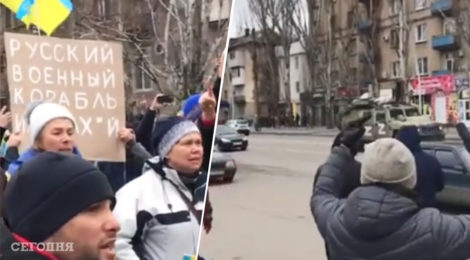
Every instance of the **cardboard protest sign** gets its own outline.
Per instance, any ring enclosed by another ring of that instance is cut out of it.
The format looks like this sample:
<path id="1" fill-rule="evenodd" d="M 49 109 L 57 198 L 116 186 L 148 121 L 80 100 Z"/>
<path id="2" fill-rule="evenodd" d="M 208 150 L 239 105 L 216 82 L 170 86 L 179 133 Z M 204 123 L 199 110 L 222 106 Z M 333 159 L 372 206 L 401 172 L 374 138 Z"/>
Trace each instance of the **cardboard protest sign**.
<path id="1" fill-rule="evenodd" d="M 63 39 L 58 38 L 9 33 L 5 33 L 5 41 L 11 109 L 13 116 L 13 130 L 27 133 L 28 129 L 24 115 L 25 111 L 31 103 L 37 100 L 47 101 L 59 104 L 69 108 L 76 120 L 76 145 L 86 160 L 115 161 L 125 161 L 125 147 L 118 139 L 118 131 L 125 126 L 125 111 L 122 54 L 122 46 L 118 43 L 99 41 Z M 22 149 L 30 147 L 29 138 L 24 138 Z"/>

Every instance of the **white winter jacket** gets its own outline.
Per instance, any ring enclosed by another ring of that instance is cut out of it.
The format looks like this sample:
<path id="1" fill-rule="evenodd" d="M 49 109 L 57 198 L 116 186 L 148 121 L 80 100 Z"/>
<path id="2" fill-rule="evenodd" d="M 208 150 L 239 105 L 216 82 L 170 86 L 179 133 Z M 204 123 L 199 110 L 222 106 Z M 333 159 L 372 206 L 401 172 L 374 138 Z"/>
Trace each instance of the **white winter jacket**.
<path id="1" fill-rule="evenodd" d="M 118 260 L 181 260 L 185 254 L 194 255 L 196 252 L 200 229 L 200 218 L 202 214 L 207 176 L 200 176 L 195 191 L 193 195 L 180 179 L 177 172 L 163 165 L 157 156 L 147 161 L 146 168 L 150 168 L 141 175 L 121 188 L 116 195 L 117 202 L 113 212 L 122 227 L 118 233 L 116 244 L 116 254 Z M 197 211 L 198 217 L 193 214 L 179 193 L 177 189 L 184 193 L 194 206 Z"/>

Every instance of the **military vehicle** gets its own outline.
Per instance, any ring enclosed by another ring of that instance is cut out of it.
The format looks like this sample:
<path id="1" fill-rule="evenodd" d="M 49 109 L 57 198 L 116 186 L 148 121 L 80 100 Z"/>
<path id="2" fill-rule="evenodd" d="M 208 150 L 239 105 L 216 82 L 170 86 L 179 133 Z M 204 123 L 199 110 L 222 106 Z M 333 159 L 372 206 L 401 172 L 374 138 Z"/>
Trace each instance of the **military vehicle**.
<path id="1" fill-rule="evenodd" d="M 407 104 L 389 102 L 384 102 L 380 100 L 366 99 L 358 99 L 353 101 L 346 111 L 340 115 L 340 130 L 345 128 L 350 122 L 366 117 L 371 117 L 364 125 L 366 132 L 364 136 L 364 140 L 370 142 L 382 137 L 394 137 L 398 131 L 402 126 L 415 125 L 418 129 L 422 140 L 429 140 L 438 141 L 446 138 L 441 125 L 431 120 L 430 116 L 420 114 L 417 107 Z"/>

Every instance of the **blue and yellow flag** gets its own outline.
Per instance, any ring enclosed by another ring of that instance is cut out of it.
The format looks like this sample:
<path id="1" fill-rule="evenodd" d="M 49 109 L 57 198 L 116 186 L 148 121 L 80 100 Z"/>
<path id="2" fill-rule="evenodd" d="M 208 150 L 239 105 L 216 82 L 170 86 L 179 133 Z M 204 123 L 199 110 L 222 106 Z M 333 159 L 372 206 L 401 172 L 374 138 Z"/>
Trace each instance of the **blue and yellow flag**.
<path id="1" fill-rule="evenodd" d="M 12 11 L 16 13 L 16 18 L 24 22 L 28 26 L 34 24 L 48 35 L 51 35 L 54 30 L 61 24 L 62 24 L 72 11 L 73 7 L 71 0 L 0 0 L 0 2 Z"/>

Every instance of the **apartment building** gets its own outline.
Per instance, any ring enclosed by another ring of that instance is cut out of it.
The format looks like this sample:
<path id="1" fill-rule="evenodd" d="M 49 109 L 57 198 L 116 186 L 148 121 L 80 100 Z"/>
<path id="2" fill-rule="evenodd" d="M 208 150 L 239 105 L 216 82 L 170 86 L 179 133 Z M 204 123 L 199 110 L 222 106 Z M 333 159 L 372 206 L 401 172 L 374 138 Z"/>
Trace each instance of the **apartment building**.
<path id="1" fill-rule="evenodd" d="M 354 94 L 345 96 L 350 98 L 369 91 L 376 96 L 385 96 L 394 98 L 399 101 L 408 101 L 419 105 L 423 113 L 431 115 L 437 121 L 443 123 L 470 119 L 468 94 L 469 80 L 469 59 L 470 51 L 468 41 L 468 1 L 458 0 L 343 0 L 324 1 L 316 0 L 310 13 L 319 25 L 319 34 L 314 37 L 326 37 L 328 30 L 333 30 L 333 46 L 341 45 L 339 57 L 349 52 L 349 75 L 356 73 L 354 80 L 339 87 L 332 86 L 335 110 L 340 110 L 338 98 L 341 91 Z M 341 67 L 333 64 L 333 75 L 341 75 Z M 331 4 L 331 14 L 323 10 Z M 346 47 L 340 42 L 351 42 Z M 318 99 L 318 103 L 324 102 Z"/>
<path id="2" fill-rule="evenodd" d="M 253 120 L 257 117 L 260 120 L 269 120 L 268 118 L 275 115 L 270 114 L 270 106 L 269 102 L 272 99 L 267 92 L 268 88 L 276 88 L 279 86 L 271 86 L 267 75 L 264 70 L 268 69 L 268 47 L 261 41 L 261 33 L 257 32 L 253 29 L 245 29 L 245 34 L 239 37 L 230 39 L 227 57 L 226 76 L 224 82 L 223 97 L 225 96 L 227 101 L 232 105 L 229 114 L 231 118 L 243 118 Z M 256 97 L 256 90 L 258 89 L 258 97 Z"/>
<path id="3" fill-rule="evenodd" d="M 153 65 L 164 66 L 165 56 L 163 45 L 167 19 L 170 0 L 151 1 L 154 5 L 154 12 L 153 17 L 146 0 L 134 1 L 98 0 L 75 0 L 74 5 L 74 11 L 64 24 L 59 27 L 54 36 L 58 37 L 77 38 L 83 34 L 91 35 L 90 31 L 83 33 L 84 29 L 76 19 L 78 11 L 82 15 L 91 17 L 106 27 L 112 22 L 112 26 L 119 25 L 120 30 L 132 33 L 141 40 L 140 45 L 145 57 L 149 59 Z M 202 24 L 202 48 L 213 51 L 215 60 L 225 47 L 226 34 L 230 13 L 232 0 L 202 0 L 201 20 Z M 141 63 L 127 60 L 124 61 L 125 77 L 125 85 L 128 101 L 145 99 L 150 103 L 156 91 L 156 85 L 140 67 L 144 64 L 141 58 Z M 8 100 L 6 69 L 6 62 L 2 53 L 4 49 L 3 44 L 3 32 L 10 31 L 21 33 L 30 33 L 21 22 L 16 19 L 15 15 L 2 6 L 0 10 L 0 102 Z M 167 53 L 172 61 L 180 59 L 175 53 L 179 52 L 179 42 L 173 42 L 167 46 Z M 188 14 L 186 8 L 190 7 L 194 0 L 178 1 L 178 11 L 184 14 Z M 129 55 L 137 57 L 141 55 L 131 44 L 124 43 L 124 48 Z M 169 29 L 170 34 L 179 35 L 179 28 L 175 21 Z M 164 88 L 170 87 L 165 79 L 160 79 L 158 84 Z M 220 47 L 215 49 L 210 48 L 217 40 L 221 41 Z M 154 25 L 151 18 L 156 20 Z M 153 31 L 156 30 L 157 37 Z"/>
<path id="4" fill-rule="evenodd" d="M 279 104 L 285 104 L 290 103 L 290 107 L 285 108 L 286 112 L 294 117 L 298 115 L 301 118 L 307 117 L 307 111 L 302 107 L 300 95 L 307 89 L 310 87 L 310 79 L 307 61 L 307 56 L 301 42 L 297 41 L 291 44 L 290 48 L 290 52 L 287 58 L 281 45 L 276 47 L 277 56 L 279 60 L 280 90 L 280 97 Z M 290 66 L 287 66 L 286 61 L 288 57 Z"/>

